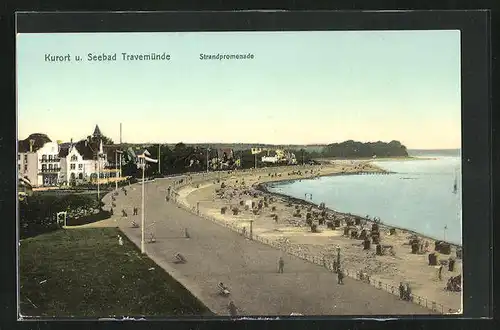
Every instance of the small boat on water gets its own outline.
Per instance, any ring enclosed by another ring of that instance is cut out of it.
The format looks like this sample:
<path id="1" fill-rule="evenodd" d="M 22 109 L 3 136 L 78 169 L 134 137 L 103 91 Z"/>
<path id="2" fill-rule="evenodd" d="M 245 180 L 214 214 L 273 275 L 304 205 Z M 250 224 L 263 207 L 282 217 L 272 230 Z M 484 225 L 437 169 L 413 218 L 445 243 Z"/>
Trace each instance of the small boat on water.
<path id="1" fill-rule="evenodd" d="M 458 186 L 457 182 L 458 184 L 457 177 L 457 171 L 455 171 L 455 177 L 454 181 L 453 190 L 452 192 L 455 194 L 457 194 L 458 190 Z"/>

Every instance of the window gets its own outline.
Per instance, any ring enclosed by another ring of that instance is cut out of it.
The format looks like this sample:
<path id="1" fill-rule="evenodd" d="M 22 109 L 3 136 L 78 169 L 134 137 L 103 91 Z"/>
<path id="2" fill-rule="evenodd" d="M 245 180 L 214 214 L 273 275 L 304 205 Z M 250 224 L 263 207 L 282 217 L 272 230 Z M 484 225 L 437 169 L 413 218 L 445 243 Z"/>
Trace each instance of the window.
<path id="1" fill-rule="evenodd" d="M 26 163 L 24 166 L 24 171 L 27 171 L 28 169 L 28 167 Z"/>
<path id="2" fill-rule="evenodd" d="M 21 166 L 22 165 L 18 164 L 18 170 L 21 170 Z"/>
<path id="3" fill-rule="evenodd" d="M 18 155 L 18 160 L 22 159 L 21 158 L 21 155 L 19 153 Z"/>
<path id="4" fill-rule="evenodd" d="M 46 164 L 42 164 L 42 171 L 45 171 L 47 169 L 47 165 Z"/>
<path id="5" fill-rule="evenodd" d="M 83 169 L 83 164 L 78 164 L 78 167 L 80 170 Z"/>
<path id="6" fill-rule="evenodd" d="M 53 164 L 49 164 L 49 170 L 52 170 L 53 168 Z"/>
<path id="7" fill-rule="evenodd" d="M 71 170 L 75 170 L 76 164 L 70 164 L 70 168 Z"/>
<path id="8" fill-rule="evenodd" d="M 77 161 L 78 160 L 76 155 L 72 155 L 74 156 L 71 156 L 71 161 Z"/>
<path id="9" fill-rule="evenodd" d="M 42 161 L 46 161 L 47 159 L 47 155 L 43 154 L 45 155 L 42 155 Z"/>
<path id="10" fill-rule="evenodd" d="M 28 162 L 28 158 L 27 155 L 24 155 L 24 162 L 27 163 Z"/>
<path id="11" fill-rule="evenodd" d="M 83 178 L 83 174 L 81 173 L 79 173 L 78 177 L 81 181 Z"/>
<path id="12" fill-rule="evenodd" d="M 49 161 L 52 161 L 53 160 L 53 156 L 51 155 L 48 156 Z"/>

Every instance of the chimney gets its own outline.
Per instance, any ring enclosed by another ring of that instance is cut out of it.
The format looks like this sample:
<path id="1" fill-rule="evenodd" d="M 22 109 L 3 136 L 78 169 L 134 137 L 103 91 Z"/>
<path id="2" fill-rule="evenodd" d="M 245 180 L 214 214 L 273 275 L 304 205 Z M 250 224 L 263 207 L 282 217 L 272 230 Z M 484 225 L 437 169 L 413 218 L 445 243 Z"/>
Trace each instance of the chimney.
<path id="1" fill-rule="evenodd" d="M 30 152 L 33 152 L 33 146 L 35 141 L 34 139 L 30 139 L 29 142 L 30 148 Z"/>

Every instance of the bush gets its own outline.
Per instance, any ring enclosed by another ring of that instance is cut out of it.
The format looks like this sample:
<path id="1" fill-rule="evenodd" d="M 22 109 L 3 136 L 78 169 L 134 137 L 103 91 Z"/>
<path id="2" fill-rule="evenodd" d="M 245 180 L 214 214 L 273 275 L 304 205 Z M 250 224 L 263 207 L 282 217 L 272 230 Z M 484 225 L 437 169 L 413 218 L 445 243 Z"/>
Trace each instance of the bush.
<path id="1" fill-rule="evenodd" d="M 104 220 L 110 218 L 112 214 L 112 212 L 104 210 L 100 210 L 100 212 L 96 214 L 92 214 L 84 216 L 77 218 L 68 218 L 67 221 L 67 225 L 70 226 L 75 226 L 82 225 L 95 222 L 98 221 Z"/>
<path id="2" fill-rule="evenodd" d="M 19 204 L 19 210 L 20 238 L 31 237 L 60 228 L 56 217 L 58 212 L 82 209 L 101 209 L 103 203 L 95 198 L 95 195 L 71 194 L 63 195 L 35 194 L 27 197 L 24 201 Z"/>

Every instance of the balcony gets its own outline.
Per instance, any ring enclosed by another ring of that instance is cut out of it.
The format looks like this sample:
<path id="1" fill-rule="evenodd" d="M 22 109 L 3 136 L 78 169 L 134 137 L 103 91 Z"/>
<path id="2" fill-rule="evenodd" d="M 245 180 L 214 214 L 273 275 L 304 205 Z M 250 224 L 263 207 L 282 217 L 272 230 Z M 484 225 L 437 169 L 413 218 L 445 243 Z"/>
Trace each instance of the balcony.
<path id="1" fill-rule="evenodd" d="M 61 168 L 57 167 L 59 168 L 44 168 L 39 170 L 39 173 L 56 173 L 60 172 Z"/>
<path id="2" fill-rule="evenodd" d="M 61 159 L 59 158 L 55 158 L 49 159 L 44 158 L 40 159 L 40 162 L 43 163 L 56 163 L 60 162 Z"/>

